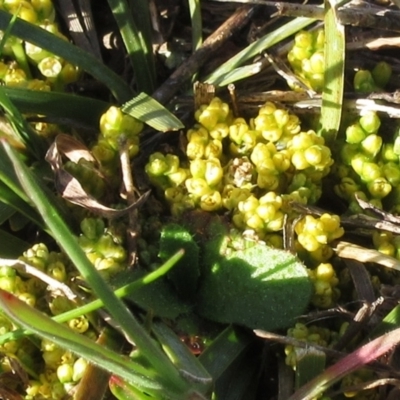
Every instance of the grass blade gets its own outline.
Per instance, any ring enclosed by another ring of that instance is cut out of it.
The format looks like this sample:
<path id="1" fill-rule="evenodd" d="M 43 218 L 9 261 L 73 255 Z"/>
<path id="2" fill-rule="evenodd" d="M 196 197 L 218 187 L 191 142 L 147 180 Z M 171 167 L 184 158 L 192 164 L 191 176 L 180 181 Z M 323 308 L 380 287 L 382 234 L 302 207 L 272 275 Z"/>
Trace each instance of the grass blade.
<path id="1" fill-rule="evenodd" d="M 192 32 L 192 53 L 196 50 L 201 46 L 203 41 L 202 36 L 202 28 L 201 7 L 200 0 L 188 0 L 191 20 Z"/>
<path id="2" fill-rule="evenodd" d="M 123 102 L 132 97 L 132 92 L 128 85 L 116 74 L 102 63 L 95 57 L 87 53 L 81 49 L 43 29 L 18 18 L 12 28 L 12 34 L 41 48 L 45 49 L 79 67 L 87 72 L 95 78 L 106 85 L 111 91 L 118 101 Z M 4 11 L 0 10 L 0 30 L 6 30 L 10 23 L 12 15 Z"/>
<path id="3" fill-rule="evenodd" d="M 344 357 L 335 364 L 328 368 L 321 374 L 306 384 L 292 395 L 288 400 L 311 400 L 316 398 L 323 393 L 326 389 L 345 376 L 361 368 L 367 364 L 377 359 L 392 349 L 399 344 L 400 336 L 400 329 L 396 329 L 375 339 Z"/>
<path id="4" fill-rule="evenodd" d="M 184 128 L 184 126 L 178 118 L 157 101 L 145 93 L 140 93 L 140 94 L 126 103 L 122 107 L 122 111 L 143 122 L 155 129 L 163 132 L 173 130 L 178 130 Z"/>
<path id="5" fill-rule="evenodd" d="M 19 88 L 7 87 L 3 87 L 4 93 L 13 103 L 18 110 L 23 113 L 29 113 L 47 116 L 57 118 L 63 123 L 70 121 L 70 122 L 81 123 L 98 129 L 100 117 L 108 108 L 110 104 L 99 100 L 66 93 L 37 91 Z"/>
<path id="6" fill-rule="evenodd" d="M 267 34 L 241 51 L 214 71 L 213 73 L 206 78 L 206 82 L 215 85 L 220 85 L 220 82 L 226 79 L 226 75 L 231 73 L 232 70 L 240 66 L 248 60 L 270 47 L 293 34 L 311 24 L 316 20 L 309 18 L 296 18 L 272 32 Z"/>
<path id="7" fill-rule="evenodd" d="M 21 160 L 18 155 L 7 142 L 2 141 L 2 145 L 13 165 L 21 185 L 26 193 L 30 194 L 31 199 L 46 223 L 54 238 L 68 256 L 97 296 L 103 301 L 105 306 L 129 339 L 138 347 L 160 375 L 164 377 L 175 388 L 184 392 L 187 388 L 187 384 L 166 356 L 153 341 L 144 329 L 129 311 L 121 300 L 116 297 L 112 289 L 103 279 L 80 247 L 76 238 L 62 218 L 35 181 L 31 173 Z"/>
<path id="8" fill-rule="evenodd" d="M 154 91 L 155 81 L 152 71 L 154 70 L 149 63 L 149 51 L 151 51 L 147 45 L 146 40 L 143 36 L 131 14 L 126 0 L 108 0 L 108 2 L 118 26 L 121 35 L 133 68 L 135 72 L 135 80 L 138 92 L 142 91 L 149 94 Z M 136 8 L 135 12 L 142 17 L 138 10 Z"/>
<path id="9" fill-rule="evenodd" d="M 345 33 L 344 26 L 339 23 L 336 16 L 336 8 L 339 3 L 337 0 L 325 0 L 325 50 L 324 48 L 325 59 L 324 90 L 322 96 L 322 104 L 319 134 L 323 136 L 327 142 L 331 142 L 335 140 L 340 124 L 343 104 L 344 82 L 345 39 Z"/>
<path id="10" fill-rule="evenodd" d="M 133 384 L 151 391 L 160 392 L 165 390 L 159 382 L 147 378 L 148 372 L 146 369 L 124 357 L 96 343 L 87 337 L 79 334 L 67 327 L 56 322 L 44 314 L 40 312 L 6 291 L 0 289 L 0 306 L 3 312 L 13 321 L 38 335 L 43 338 L 50 340 L 63 348 L 68 349 L 74 353 L 88 360 L 92 363 L 112 373 L 119 375 Z"/>
<path id="11" fill-rule="evenodd" d="M 134 281 L 115 290 L 115 295 L 119 298 L 125 297 L 146 285 L 150 284 L 165 275 L 176 263 L 182 256 L 184 252 L 177 252 L 176 254 L 154 271 Z M 96 299 L 96 300 L 76 308 L 55 316 L 51 319 L 59 323 L 62 323 L 89 313 L 95 311 L 105 305 L 101 299 Z M 0 336 L 0 345 L 10 341 L 19 339 L 31 333 L 20 329 L 6 333 Z"/>

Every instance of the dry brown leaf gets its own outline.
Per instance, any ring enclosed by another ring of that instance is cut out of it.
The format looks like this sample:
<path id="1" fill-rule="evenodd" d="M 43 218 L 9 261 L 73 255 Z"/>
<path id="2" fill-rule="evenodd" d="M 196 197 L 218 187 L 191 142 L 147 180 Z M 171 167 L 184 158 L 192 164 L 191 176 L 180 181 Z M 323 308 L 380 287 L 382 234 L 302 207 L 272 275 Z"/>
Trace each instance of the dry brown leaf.
<path id="1" fill-rule="evenodd" d="M 150 190 L 140 197 L 137 201 L 125 208 L 116 210 L 103 205 L 97 201 L 94 197 L 87 193 L 76 178 L 63 168 L 63 156 L 76 163 L 83 158 L 88 161 L 95 163 L 97 162 L 85 145 L 69 135 L 62 134 L 58 135 L 46 154 L 46 158 L 55 174 L 55 185 L 57 190 L 62 196 L 65 199 L 103 217 L 110 218 L 114 218 L 122 216 L 126 214 L 130 211 L 142 205 L 150 194 Z M 95 172 L 102 176 L 100 172 L 95 169 Z"/>

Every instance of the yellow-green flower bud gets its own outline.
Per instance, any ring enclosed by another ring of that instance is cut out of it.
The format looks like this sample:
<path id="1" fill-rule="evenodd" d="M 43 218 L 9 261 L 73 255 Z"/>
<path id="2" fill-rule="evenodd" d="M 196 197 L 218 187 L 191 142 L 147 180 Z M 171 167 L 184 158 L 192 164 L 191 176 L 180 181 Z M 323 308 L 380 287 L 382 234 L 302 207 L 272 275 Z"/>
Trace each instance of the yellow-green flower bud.
<path id="1" fill-rule="evenodd" d="M 145 167 L 146 173 L 149 175 L 155 176 L 159 176 L 163 175 L 167 171 L 169 167 L 164 155 L 162 153 L 156 152 L 151 155 L 148 162 Z"/>
<path id="2" fill-rule="evenodd" d="M 201 196 L 200 201 L 200 206 L 202 210 L 207 211 L 215 211 L 221 208 L 222 206 L 222 199 L 220 193 L 217 191 L 212 191 Z"/>
<path id="3" fill-rule="evenodd" d="M 223 190 L 222 197 L 222 202 L 224 207 L 230 211 L 237 207 L 240 201 L 244 201 L 249 197 L 251 193 L 249 189 L 235 187 L 232 185 L 225 185 Z"/>
<path id="4" fill-rule="evenodd" d="M 360 119 L 359 121 L 360 125 L 368 134 L 372 134 L 377 132 L 379 130 L 380 124 L 381 124 L 380 119 L 375 111 L 367 111 Z"/>
<path id="5" fill-rule="evenodd" d="M 297 170 L 302 170 L 306 169 L 310 167 L 310 163 L 307 160 L 305 153 L 303 149 L 299 149 L 301 150 L 294 151 L 291 157 L 291 161 L 294 166 Z"/>
<path id="6" fill-rule="evenodd" d="M 34 294 L 26 292 L 22 292 L 24 293 L 16 293 L 18 298 L 22 301 L 29 305 L 29 306 L 34 307 L 36 303 L 36 297 Z"/>
<path id="7" fill-rule="evenodd" d="M 362 164 L 361 175 L 360 173 L 361 179 L 365 182 L 369 182 L 381 177 L 382 176 L 382 172 L 380 166 L 374 163 L 369 162 L 365 162 Z"/>
<path id="8" fill-rule="evenodd" d="M 76 382 L 80 381 L 83 376 L 83 375 L 88 364 L 88 363 L 85 359 L 81 358 L 78 358 L 74 363 L 73 368 L 73 372 L 72 379 L 75 383 Z"/>
<path id="9" fill-rule="evenodd" d="M 358 122 L 346 128 L 346 142 L 352 144 L 356 144 L 360 143 L 364 140 L 366 136 L 366 132 L 362 128 Z"/>
<path id="10" fill-rule="evenodd" d="M 249 129 L 249 127 L 246 121 L 242 118 L 236 118 L 229 127 L 229 138 L 234 142 L 240 145 L 242 141 L 243 136 Z"/>
<path id="11" fill-rule="evenodd" d="M 257 182 L 257 186 L 262 189 L 271 190 L 275 190 L 278 188 L 280 181 L 279 177 L 276 172 L 271 172 L 271 170 L 265 170 L 263 169 L 258 171 Z"/>
<path id="12" fill-rule="evenodd" d="M 322 74 L 324 73 L 325 65 L 324 55 L 323 51 L 318 51 L 313 54 L 310 58 L 310 66 L 312 71 L 317 74 Z"/>
<path id="13" fill-rule="evenodd" d="M 287 151 L 284 150 L 278 153 L 277 153 L 272 156 L 272 160 L 274 164 L 275 168 L 278 172 L 282 172 L 287 171 L 290 167 L 291 166 L 290 155 Z"/>
<path id="14" fill-rule="evenodd" d="M 215 125 L 214 128 L 209 131 L 211 138 L 221 141 L 223 139 L 228 136 L 229 132 L 229 126 L 225 123 L 219 123 Z"/>
<path id="15" fill-rule="evenodd" d="M 185 184 L 187 189 L 189 193 L 193 194 L 195 197 L 200 198 L 200 197 L 209 193 L 212 191 L 209 186 L 205 180 L 206 179 L 198 178 L 191 178 L 186 180 Z"/>
<path id="16" fill-rule="evenodd" d="M 117 137 L 120 133 L 120 127 L 122 123 L 123 115 L 122 111 L 118 107 L 112 106 L 104 113 L 103 113 L 100 119 L 100 131 L 104 137 L 108 137 L 112 136 Z"/>
<path id="17" fill-rule="evenodd" d="M 373 92 L 376 88 L 376 86 L 374 80 L 370 71 L 366 70 L 361 70 L 357 71 L 354 77 L 353 84 L 356 92 L 366 93 Z"/>
<path id="18" fill-rule="evenodd" d="M 184 181 L 188 178 L 189 174 L 189 171 L 185 169 L 179 167 L 177 171 L 172 173 L 168 173 L 167 176 L 170 182 L 173 186 L 178 186 L 184 183 Z"/>
<path id="19" fill-rule="evenodd" d="M 221 140 L 213 139 L 205 146 L 204 155 L 204 157 L 208 159 L 213 158 L 221 158 L 222 156 L 223 148 Z"/>
<path id="20" fill-rule="evenodd" d="M 62 69 L 62 64 L 60 60 L 53 56 L 48 57 L 44 58 L 38 63 L 38 68 L 42 75 L 46 77 L 47 78 L 57 78 L 60 73 Z"/>
<path id="21" fill-rule="evenodd" d="M 203 143 L 195 141 L 190 141 L 187 146 L 186 153 L 187 157 L 192 160 L 194 159 L 203 158 L 205 155 L 206 149 L 206 145 Z"/>
<path id="22" fill-rule="evenodd" d="M 166 200 L 171 203 L 177 203 L 181 201 L 183 201 L 182 200 L 186 194 L 185 193 L 181 187 L 169 187 L 171 188 L 167 188 L 164 193 Z"/>
<path id="23" fill-rule="evenodd" d="M 39 20 L 53 20 L 54 18 L 54 9 L 53 4 L 51 0 L 30 0 L 33 7 L 37 13 L 38 15 Z"/>
<path id="24" fill-rule="evenodd" d="M 396 162 L 396 164 L 399 160 L 399 157 L 394 150 L 394 144 L 392 143 L 386 143 L 384 144 L 383 144 L 381 152 L 381 157 L 383 161 L 388 162 Z"/>
<path id="25" fill-rule="evenodd" d="M 390 184 L 385 178 L 381 177 L 369 182 L 368 181 L 367 187 L 369 192 L 372 196 L 376 198 L 381 199 L 385 197 L 391 192 L 392 188 Z"/>
<path id="26" fill-rule="evenodd" d="M 361 148 L 363 152 L 367 155 L 372 158 L 375 158 L 381 149 L 382 145 L 382 138 L 379 136 L 375 134 L 371 134 L 365 138 L 361 143 Z"/>
<path id="27" fill-rule="evenodd" d="M 247 199 L 238 203 L 238 208 L 241 213 L 245 214 L 250 212 L 251 213 L 255 213 L 255 211 L 257 208 L 259 204 L 259 202 L 257 198 L 253 195 L 250 195 Z"/>
<path id="28" fill-rule="evenodd" d="M 223 176 L 223 172 L 219 159 L 214 158 L 206 161 L 206 165 L 204 177 L 206 181 L 209 186 L 217 186 L 221 181 Z"/>
<path id="29" fill-rule="evenodd" d="M 57 369 L 57 377 L 61 383 L 65 383 L 73 381 L 72 380 L 73 372 L 73 368 L 72 365 L 68 364 L 61 364 Z"/>
<path id="30" fill-rule="evenodd" d="M 391 77 L 392 73 L 392 69 L 390 65 L 386 62 L 385 61 L 381 61 L 376 65 L 372 71 L 372 75 L 375 82 L 380 88 L 384 88 L 388 83 Z"/>
<path id="31" fill-rule="evenodd" d="M 400 183 L 400 169 L 399 165 L 393 162 L 389 162 L 385 164 L 384 164 L 381 169 L 384 176 L 392 186 L 398 186 Z"/>
<path id="32" fill-rule="evenodd" d="M 73 330 L 76 332 L 81 333 L 83 333 L 87 331 L 89 327 L 89 323 L 86 316 L 80 316 L 82 317 L 75 318 L 68 321 L 68 326 Z"/>
<path id="33" fill-rule="evenodd" d="M 57 261 L 57 262 L 52 263 L 47 266 L 47 274 L 51 277 L 61 282 L 65 282 L 67 277 L 65 266 L 61 261 Z"/>

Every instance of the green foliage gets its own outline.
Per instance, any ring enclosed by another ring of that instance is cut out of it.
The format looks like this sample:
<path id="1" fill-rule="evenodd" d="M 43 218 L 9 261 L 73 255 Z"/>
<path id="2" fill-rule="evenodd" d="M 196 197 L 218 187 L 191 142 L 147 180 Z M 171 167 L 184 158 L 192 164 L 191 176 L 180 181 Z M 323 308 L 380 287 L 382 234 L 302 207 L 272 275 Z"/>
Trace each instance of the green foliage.
<path id="1" fill-rule="evenodd" d="M 167 224 L 163 229 L 161 233 L 160 246 L 160 251 L 159 256 L 164 262 L 180 249 L 184 249 L 185 253 L 184 257 L 180 260 L 172 271 L 168 275 L 178 293 L 185 299 L 193 299 L 195 295 L 197 287 L 197 282 L 200 275 L 199 266 L 199 248 L 188 231 L 178 224 Z"/>
<path id="2" fill-rule="evenodd" d="M 244 240 L 241 248 L 233 249 L 229 247 L 230 237 L 226 228 L 221 223 L 213 223 L 208 230 L 208 237 L 204 250 L 204 258 L 203 267 L 204 275 L 199 291 L 197 309 L 202 316 L 219 322 L 240 324 L 255 329 L 273 330 L 289 326 L 306 308 L 310 299 L 312 288 L 304 265 L 293 255 L 285 251 L 271 248 L 262 243 L 254 243 Z"/>

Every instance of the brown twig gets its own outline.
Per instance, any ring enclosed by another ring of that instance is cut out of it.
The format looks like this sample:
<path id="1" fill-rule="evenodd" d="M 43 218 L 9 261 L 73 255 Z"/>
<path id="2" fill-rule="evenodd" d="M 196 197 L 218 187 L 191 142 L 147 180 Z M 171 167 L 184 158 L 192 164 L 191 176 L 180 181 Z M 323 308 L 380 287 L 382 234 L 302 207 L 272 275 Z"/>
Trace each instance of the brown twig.
<path id="1" fill-rule="evenodd" d="M 353 4 L 349 6 L 342 7 L 337 10 L 338 22 L 344 25 L 360 26 L 393 31 L 400 32 L 400 12 L 396 10 L 372 6 L 368 3 L 367 7 L 361 3 L 358 7 Z M 298 4 L 287 2 L 274 2 L 259 0 L 216 0 L 224 2 L 235 2 L 243 4 L 263 5 L 277 11 L 273 16 L 305 17 L 319 20 L 323 20 L 325 16 L 324 8 L 306 4 Z"/>
<path id="2" fill-rule="evenodd" d="M 235 11 L 217 30 L 206 39 L 201 47 L 197 50 L 179 67 L 175 71 L 153 94 L 152 97 L 164 104 L 169 101 L 182 86 L 214 53 L 219 48 L 237 31 L 247 24 L 253 14 L 254 7 L 242 6 Z"/>
<path id="3" fill-rule="evenodd" d="M 134 204 L 136 200 L 136 196 L 129 155 L 129 147 L 127 141 L 121 138 L 120 147 L 120 159 L 122 174 L 126 197 L 128 205 Z M 128 252 L 128 262 L 130 266 L 133 266 L 136 260 L 136 246 L 138 230 L 138 213 L 137 209 L 129 210 L 128 217 L 127 242 Z"/>

